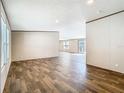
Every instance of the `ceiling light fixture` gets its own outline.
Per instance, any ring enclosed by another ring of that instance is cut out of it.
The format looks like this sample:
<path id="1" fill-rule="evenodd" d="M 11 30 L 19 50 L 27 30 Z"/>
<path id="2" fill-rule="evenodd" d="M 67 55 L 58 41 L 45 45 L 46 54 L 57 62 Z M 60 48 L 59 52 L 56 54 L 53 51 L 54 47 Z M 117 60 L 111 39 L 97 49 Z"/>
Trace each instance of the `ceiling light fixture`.
<path id="1" fill-rule="evenodd" d="M 94 0 L 88 0 L 87 3 L 89 5 L 93 4 L 94 2 Z"/>

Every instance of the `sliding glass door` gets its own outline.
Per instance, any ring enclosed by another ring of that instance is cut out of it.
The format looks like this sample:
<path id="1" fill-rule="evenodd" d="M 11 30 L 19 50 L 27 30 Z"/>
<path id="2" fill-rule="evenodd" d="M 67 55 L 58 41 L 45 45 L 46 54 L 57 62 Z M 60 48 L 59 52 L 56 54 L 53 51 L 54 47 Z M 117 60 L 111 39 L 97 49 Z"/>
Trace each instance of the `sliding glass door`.
<path id="1" fill-rule="evenodd" d="M 8 31 L 7 26 L 5 21 L 1 16 L 1 37 L 0 35 L 1 39 L 1 68 L 3 68 L 5 64 L 9 63 L 8 62 L 9 56 L 9 29 Z"/>

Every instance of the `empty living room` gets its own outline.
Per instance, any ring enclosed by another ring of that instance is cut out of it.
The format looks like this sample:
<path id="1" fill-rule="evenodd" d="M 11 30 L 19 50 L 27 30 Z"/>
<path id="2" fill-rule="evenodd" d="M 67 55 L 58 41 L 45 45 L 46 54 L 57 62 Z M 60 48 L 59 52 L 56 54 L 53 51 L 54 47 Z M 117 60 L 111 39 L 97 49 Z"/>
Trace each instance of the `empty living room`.
<path id="1" fill-rule="evenodd" d="M 0 3 L 0 42 L 0 93 L 124 93 L 124 0 L 1 0 Z"/>

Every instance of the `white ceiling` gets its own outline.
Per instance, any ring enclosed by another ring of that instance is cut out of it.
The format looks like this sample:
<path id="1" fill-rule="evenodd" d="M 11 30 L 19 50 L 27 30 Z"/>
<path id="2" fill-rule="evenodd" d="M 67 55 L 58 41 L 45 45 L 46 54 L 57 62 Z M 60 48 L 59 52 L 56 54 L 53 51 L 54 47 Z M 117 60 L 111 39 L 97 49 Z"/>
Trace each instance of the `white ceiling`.
<path id="1" fill-rule="evenodd" d="M 124 0 L 93 0 L 95 1 L 92 5 L 88 5 L 86 4 L 87 0 L 4 0 L 6 11 L 9 18 L 12 30 L 41 30 L 39 31 L 57 30 L 65 25 L 67 25 L 73 22 L 77 22 L 77 20 L 78 20 L 82 21 L 86 19 L 86 21 L 87 21 L 104 16 L 121 10 L 124 10 Z M 100 13 L 97 12 L 101 11 L 100 12 Z"/>

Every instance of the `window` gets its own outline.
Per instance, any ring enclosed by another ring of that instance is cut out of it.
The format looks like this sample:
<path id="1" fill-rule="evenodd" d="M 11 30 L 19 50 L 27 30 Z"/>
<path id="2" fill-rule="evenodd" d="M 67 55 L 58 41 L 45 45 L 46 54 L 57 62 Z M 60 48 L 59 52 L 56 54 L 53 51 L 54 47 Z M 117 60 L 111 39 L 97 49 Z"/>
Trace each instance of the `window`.
<path id="1" fill-rule="evenodd" d="M 6 35 L 9 34 L 9 30 L 7 31 L 7 27 L 3 18 L 1 17 L 1 69 L 8 61 L 7 59 L 8 59 L 9 55 L 8 55 L 8 52 L 9 50 L 8 50 L 9 44 L 8 44 L 9 43 L 9 35 Z M 8 33 L 7 33 L 8 32 Z"/>
<path id="2" fill-rule="evenodd" d="M 85 43 L 83 39 L 80 39 L 79 42 L 79 53 L 84 53 L 85 45 L 84 47 Z"/>
<path id="3" fill-rule="evenodd" d="M 64 49 L 69 49 L 69 41 L 64 41 L 63 43 Z"/>
<path id="4" fill-rule="evenodd" d="M 9 48 L 10 43 L 9 45 L 10 36 L 10 32 L 7 28 L 7 43 L 6 41 L 7 45 L 6 47 L 7 49 L 7 64 L 9 61 L 9 55 L 10 57 L 9 53 L 10 55 Z"/>

